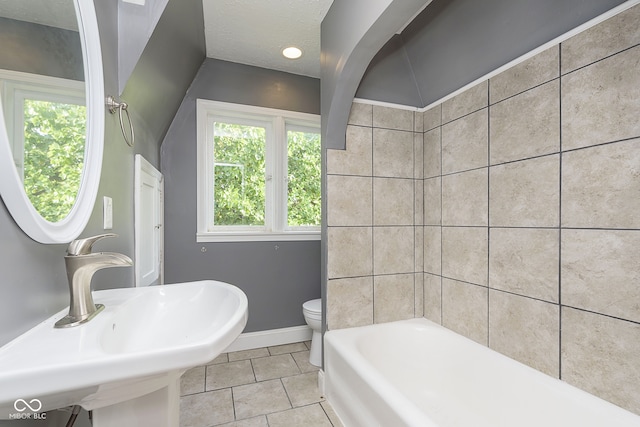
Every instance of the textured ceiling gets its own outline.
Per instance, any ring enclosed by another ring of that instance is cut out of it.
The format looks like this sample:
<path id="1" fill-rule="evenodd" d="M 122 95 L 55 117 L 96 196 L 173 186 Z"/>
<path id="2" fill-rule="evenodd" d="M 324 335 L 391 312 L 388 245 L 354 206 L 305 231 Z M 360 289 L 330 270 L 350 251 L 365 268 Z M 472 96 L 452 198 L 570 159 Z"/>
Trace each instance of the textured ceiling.
<path id="1" fill-rule="evenodd" d="M 78 30 L 73 1 L 71 0 L 0 0 L 0 16 L 12 19 L 30 22 L 55 27 L 71 30 Z"/>
<path id="2" fill-rule="evenodd" d="M 207 57 L 319 78 L 320 74 L 320 25 L 333 0 L 203 0 L 204 19 Z M 301 58 L 294 60 L 285 59 L 281 53 L 282 49 L 292 45 L 302 48 L 303 54 Z"/>
<path id="3" fill-rule="evenodd" d="M 334 0 L 202 0 L 203 4 L 207 57 L 319 78 L 320 74 L 320 24 Z M 77 30 L 73 0 L 0 0 L 0 16 L 61 28 Z M 292 45 L 302 48 L 303 54 L 301 58 L 294 60 L 284 58 L 281 54 L 282 49 Z"/>

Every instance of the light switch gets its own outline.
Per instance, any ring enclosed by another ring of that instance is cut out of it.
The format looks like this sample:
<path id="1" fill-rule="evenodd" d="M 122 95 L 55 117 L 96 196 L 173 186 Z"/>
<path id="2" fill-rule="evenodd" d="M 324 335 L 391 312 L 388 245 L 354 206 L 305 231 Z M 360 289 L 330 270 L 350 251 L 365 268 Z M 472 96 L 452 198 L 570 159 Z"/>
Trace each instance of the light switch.
<path id="1" fill-rule="evenodd" d="M 103 201 L 103 227 L 105 230 L 109 230 L 113 228 L 113 205 L 112 198 L 104 196 Z"/>

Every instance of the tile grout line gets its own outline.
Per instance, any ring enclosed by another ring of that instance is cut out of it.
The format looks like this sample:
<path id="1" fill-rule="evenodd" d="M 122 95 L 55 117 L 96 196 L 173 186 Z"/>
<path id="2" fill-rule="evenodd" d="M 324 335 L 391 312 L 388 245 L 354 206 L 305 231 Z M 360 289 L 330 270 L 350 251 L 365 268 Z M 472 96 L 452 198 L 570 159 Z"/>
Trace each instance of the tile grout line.
<path id="1" fill-rule="evenodd" d="M 440 106 L 440 169 L 440 222 L 439 226 L 440 238 L 440 324 L 444 326 L 444 320 L 443 309 L 444 305 L 443 301 L 444 299 L 443 261 L 443 215 L 442 211 L 443 199 L 443 149 L 443 108 L 441 103 Z"/>
<path id="2" fill-rule="evenodd" d="M 532 86 L 508 96 L 504 98 L 489 104 L 489 106 L 494 106 L 499 104 L 505 101 L 511 100 L 516 97 L 522 95 L 528 91 L 537 89 L 556 80 L 560 78 L 559 76 L 544 81 L 540 83 L 537 83 Z"/>
<path id="3" fill-rule="evenodd" d="M 412 149 L 413 157 L 413 204 L 412 202 L 413 212 L 412 218 L 413 226 L 413 318 L 417 318 L 417 292 L 416 273 L 417 253 L 416 248 L 417 244 L 416 239 L 417 232 L 416 215 L 416 196 L 417 192 L 416 177 L 416 164 L 417 160 L 416 145 L 417 112 L 413 112 L 413 151 Z"/>
<path id="4" fill-rule="evenodd" d="M 375 161 L 374 157 L 376 151 L 374 145 L 375 141 L 375 137 L 374 114 L 373 115 L 374 108 L 372 104 L 371 109 L 371 226 L 369 227 L 371 231 L 371 324 L 375 323 L 374 312 L 375 314 L 375 276 L 374 267 L 375 263 L 373 258 L 375 251 L 374 249 L 375 243 L 373 228 L 375 223 L 374 206 L 374 181 L 375 173 L 373 169 L 375 165 Z"/>
<path id="5" fill-rule="evenodd" d="M 285 386 L 283 380 L 282 382 L 283 377 L 279 377 L 281 378 L 278 378 L 287 398 L 289 402 L 290 408 L 286 410 L 293 409 L 294 409 L 293 403 L 290 394 L 289 396 L 289 392 Z"/>
<path id="6" fill-rule="evenodd" d="M 332 427 L 335 427 L 335 425 L 331 419 L 331 418 L 327 412 L 325 408 L 322 404 L 319 403 L 320 407 L 324 413 L 326 418 L 328 419 Z"/>
<path id="7" fill-rule="evenodd" d="M 204 377 L 203 392 L 207 392 L 207 373 L 208 369 L 207 366 L 209 365 L 205 365 L 204 368 Z M 227 357 L 227 362 L 228 360 L 228 355 Z"/>
<path id="8" fill-rule="evenodd" d="M 561 295 L 562 285 L 562 172 L 563 158 L 562 135 L 562 47 L 563 43 L 558 44 L 558 72 L 560 76 L 558 86 L 558 99 L 559 119 L 558 123 L 559 149 L 559 156 L 558 211 L 558 326 L 558 378 L 562 380 L 562 301 Z"/>
<path id="9" fill-rule="evenodd" d="M 562 70 L 560 67 L 560 77 L 563 77 L 569 75 L 585 68 L 589 67 L 606 60 L 612 58 L 617 55 L 624 52 L 631 50 L 635 48 L 640 47 L 640 43 L 636 43 L 631 46 L 629 46 L 620 50 L 617 50 L 613 53 L 600 58 L 571 70 L 568 71 L 562 74 Z M 560 42 L 562 43 L 558 43 L 558 46 L 560 46 L 565 42 Z"/>
<path id="10" fill-rule="evenodd" d="M 234 418 L 234 422 L 238 420 L 237 418 L 236 407 L 235 403 L 234 392 L 233 387 L 229 387 L 231 395 L 231 403 L 233 411 Z"/>
<path id="11" fill-rule="evenodd" d="M 255 368 L 253 362 L 253 358 L 250 358 L 249 360 L 253 375 L 254 379 L 254 380 L 256 383 L 258 382 L 257 377 L 255 370 Z"/>
<path id="12" fill-rule="evenodd" d="M 419 265 L 421 266 L 418 272 L 420 274 L 419 278 L 421 285 L 422 291 L 420 304 L 422 312 L 421 317 L 426 318 L 425 301 L 426 292 L 425 279 L 424 249 L 425 241 L 425 229 L 424 225 L 425 221 L 425 198 L 424 194 L 425 184 L 425 152 L 424 113 L 421 113 L 420 119 L 422 123 L 422 132 L 420 133 L 421 155 L 421 167 L 419 184 L 420 198 L 420 223 L 418 228 L 421 241 L 421 245 L 419 249 L 420 257 Z"/>
<path id="13" fill-rule="evenodd" d="M 562 307 L 582 312 L 587 313 L 609 318 L 635 325 L 640 325 L 640 321 L 636 321 L 604 313 L 575 306 L 571 305 L 563 305 Z"/>
<path id="14" fill-rule="evenodd" d="M 491 90 L 490 85 L 491 79 L 487 79 L 487 84 L 487 273 L 486 277 L 487 281 L 487 347 L 490 347 L 491 330 L 490 325 L 490 255 L 491 257 L 490 244 L 491 235 L 490 228 L 490 176 L 491 154 L 491 121 L 490 92 Z"/>
<path id="15" fill-rule="evenodd" d="M 371 321 L 373 325 L 375 322 L 375 265 L 374 257 L 375 251 L 374 226 L 375 222 L 374 207 L 374 178 L 375 174 L 374 170 L 375 164 L 375 158 L 374 160 L 375 150 L 374 146 L 375 140 L 374 111 L 373 105 L 371 108 L 371 176 L 371 191 L 372 195 L 371 210 L 371 253 L 371 296 L 372 300 L 371 315 Z"/>

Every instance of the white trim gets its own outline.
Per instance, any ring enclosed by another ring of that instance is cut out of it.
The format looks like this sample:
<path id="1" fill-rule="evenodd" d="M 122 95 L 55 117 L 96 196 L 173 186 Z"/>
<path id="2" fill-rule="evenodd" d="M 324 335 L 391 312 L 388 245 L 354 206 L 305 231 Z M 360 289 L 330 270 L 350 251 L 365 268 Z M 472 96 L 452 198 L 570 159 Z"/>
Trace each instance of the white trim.
<path id="1" fill-rule="evenodd" d="M 353 102 L 394 108 L 414 111 L 420 113 L 424 112 L 436 106 L 497 75 L 529 59 L 551 47 L 559 44 L 578 34 L 591 28 L 611 18 L 640 3 L 640 0 L 630 0 L 602 14 L 567 32 L 521 56 L 485 75 L 473 81 L 459 89 L 439 99 L 424 107 L 420 108 L 409 106 L 359 98 L 354 98 Z"/>
<path id="2" fill-rule="evenodd" d="M 305 341 L 310 341 L 312 336 L 312 331 L 310 327 L 304 325 L 293 327 L 246 333 L 241 334 L 224 352 L 230 352 L 246 350 L 279 345 L 294 343 Z"/>
<path id="3" fill-rule="evenodd" d="M 212 191 L 212 182 L 206 178 L 206 173 L 200 172 L 207 170 L 209 164 L 213 161 L 212 154 L 208 153 L 207 146 L 200 142 L 207 138 L 207 129 L 209 126 L 206 109 L 201 107 L 201 100 L 197 99 L 197 133 L 196 137 L 197 145 L 197 159 L 196 166 L 197 172 L 196 189 L 197 197 L 196 201 L 197 207 L 197 230 L 207 230 L 208 226 L 207 221 L 207 216 L 199 214 L 207 209 L 208 194 Z"/>
<path id="4" fill-rule="evenodd" d="M 274 143 L 278 136 L 277 132 L 280 127 L 278 122 L 281 120 L 271 120 L 266 130 L 265 137 L 266 137 L 265 144 L 265 211 L 264 222 L 265 232 L 267 227 L 271 227 L 277 231 L 277 226 L 275 222 L 277 217 L 276 211 L 277 207 L 275 198 L 277 193 L 275 179 L 279 169 L 277 163 L 278 158 L 276 154 L 278 150 Z M 209 231 L 215 232 L 215 229 L 209 229 Z"/>
<path id="5" fill-rule="evenodd" d="M 373 100 L 369 100 L 362 98 L 354 98 L 353 101 L 354 103 L 358 103 L 371 105 L 384 107 L 417 112 L 421 112 L 422 109 L 417 107 L 398 104 L 380 101 Z"/>
<path id="6" fill-rule="evenodd" d="M 318 389 L 322 397 L 325 395 L 325 374 L 323 369 L 318 370 Z"/>
<path id="7" fill-rule="evenodd" d="M 321 231 L 305 232 L 289 231 L 291 232 L 272 233 L 264 232 L 220 232 L 196 233 L 196 242 L 200 243 L 213 242 L 238 242 L 261 241 L 308 241 L 321 240 Z"/>
<path id="8" fill-rule="evenodd" d="M 80 91 L 84 94 L 85 86 L 84 81 L 75 80 L 51 76 L 34 74 L 25 72 L 2 69 L 0 69 L 0 80 L 9 80 L 21 83 L 26 83 L 52 87 L 59 90 L 68 88 L 68 89 Z"/>
<path id="9" fill-rule="evenodd" d="M 272 178 L 270 181 L 271 194 L 266 193 L 267 202 L 271 204 L 271 223 L 274 231 L 284 230 L 287 225 L 287 176 L 287 164 L 288 158 L 287 147 L 286 120 L 279 119 L 274 121 L 274 137 L 280 138 L 275 144 L 271 144 L 271 172 Z M 279 144 L 282 140 L 285 144 Z"/>
<path id="10" fill-rule="evenodd" d="M 135 154 L 134 159 L 134 248 L 135 256 L 134 271 L 135 287 L 148 286 L 153 283 L 164 284 L 164 178 L 162 173 L 158 170 L 140 154 Z M 154 194 L 153 213 L 156 217 L 144 217 L 144 201 L 141 190 L 145 177 L 153 179 L 156 193 Z M 157 275 L 152 282 L 144 282 L 141 259 L 146 256 L 157 257 Z M 153 226 L 156 237 L 157 246 L 148 247 L 149 242 L 142 241 L 143 228 Z"/>
<path id="11" fill-rule="evenodd" d="M 207 100 L 197 98 L 197 219 L 196 242 L 275 241 L 300 240 L 320 240 L 320 227 L 289 227 L 287 223 L 288 212 L 287 179 L 288 174 L 287 133 L 288 128 L 320 132 L 320 119 L 318 115 L 246 105 Z M 256 226 L 223 226 L 213 224 L 214 189 L 212 167 L 215 163 L 212 146 L 213 142 L 212 130 L 215 121 L 238 123 L 264 127 L 266 131 L 265 156 L 265 214 L 264 225 Z"/>

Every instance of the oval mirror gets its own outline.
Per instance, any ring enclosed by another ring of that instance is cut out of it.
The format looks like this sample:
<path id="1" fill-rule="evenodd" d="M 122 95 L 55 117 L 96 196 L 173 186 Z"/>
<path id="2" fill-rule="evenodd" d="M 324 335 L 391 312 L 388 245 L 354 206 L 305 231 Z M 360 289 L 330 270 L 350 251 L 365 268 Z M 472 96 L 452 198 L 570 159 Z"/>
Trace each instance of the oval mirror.
<path id="1" fill-rule="evenodd" d="M 104 129 L 104 97 L 102 61 L 98 29 L 93 0 L 3 0 L 0 4 L 0 195 L 17 224 L 33 239 L 42 243 L 67 243 L 76 238 L 84 229 L 92 212 L 99 184 L 102 160 Z"/>

